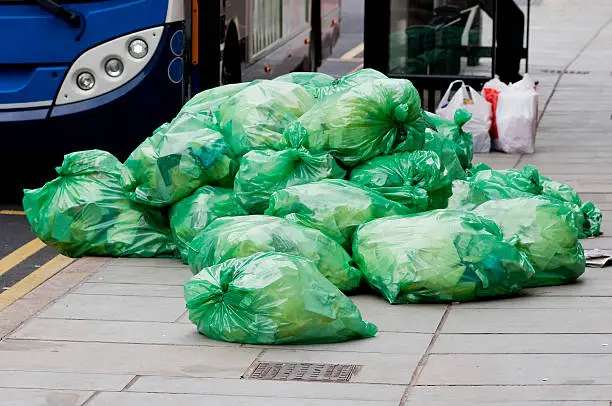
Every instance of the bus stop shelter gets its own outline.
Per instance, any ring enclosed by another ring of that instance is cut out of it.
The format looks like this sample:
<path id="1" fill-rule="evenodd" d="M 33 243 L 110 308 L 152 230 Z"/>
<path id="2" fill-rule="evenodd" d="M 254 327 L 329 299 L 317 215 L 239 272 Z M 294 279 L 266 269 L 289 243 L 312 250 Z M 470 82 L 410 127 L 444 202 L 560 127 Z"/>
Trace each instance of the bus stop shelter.
<path id="1" fill-rule="evenodd" d="M 498 11 L 512 0 L 365 0 L 364 43 L 364 67 L 376 69 L 393 78 L 404 78 L 412 81 L 421 94 L 424 108 L 433 112 L 441 95 L 453 81 L 460 80 L 477 89 L 481 89 L 485 82 L 494 77 L 498 63 L 505 63 L 505 59 L 499 57 L 499 37 L 500 18 L 509 18 Z M 521 72 L 528 72 L 529 31 L 531 0 L 522 0 L 524 19 L 523 43 L 518 51 L 522 63 Z M 512 23 L 505 20 L 503 29 L 513 28 Z M 518 10 L 514 3 L 509 4 L 514 7 Z M 506 39 L 510 33 L 505 32 Z"/>

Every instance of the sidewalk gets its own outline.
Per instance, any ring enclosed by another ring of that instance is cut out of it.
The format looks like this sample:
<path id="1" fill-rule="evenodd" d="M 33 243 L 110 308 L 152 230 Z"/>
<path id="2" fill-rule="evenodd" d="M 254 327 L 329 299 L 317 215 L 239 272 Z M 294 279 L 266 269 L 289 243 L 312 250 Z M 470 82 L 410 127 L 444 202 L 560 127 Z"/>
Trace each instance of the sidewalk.
<path id="1" fill-rule="evenodd" d="M 47 406 L 180 406 L 229 405 L 354 406 L 518 405 L 610 406 L 612 399 L 612 271 L 588 269 L 580 283 L 568 286 L 528 290 L 522 298 L 446 306 L 407 305 L 391 306 L 378 297 L 363 295 L 352 297 L 366 318 L 381 329 L 376 338 L 331 345 L 276 347 L 259 347 L 216 342 L 199 335 L 186 317 L 181 285 L 192 275 L 178 261 L 88 258 L 73 263 L 38 288 L 0 313 L 0 405 Z M 597 1 L 542 0 L 533 10 L 532 73 L 539 82 L 541 119 L 535 156 L 481 155 L 475 158 L 498 168 L 535 164 L 545 174 L 576 187 L 584 199 L 594 201 L 604 212 L 604 233 L 612 233 L 612 35 L 612 3 Z M 354 364 L 360 366 L 347 383 L 296 382 L 244 379 L 259 362 Z M 585 248 L 612 249 L 612 237 L 607 236 L 583 242 Z M 590 71 L 586 74 L 567 73 L 559 75 L 564 69 Z"/>

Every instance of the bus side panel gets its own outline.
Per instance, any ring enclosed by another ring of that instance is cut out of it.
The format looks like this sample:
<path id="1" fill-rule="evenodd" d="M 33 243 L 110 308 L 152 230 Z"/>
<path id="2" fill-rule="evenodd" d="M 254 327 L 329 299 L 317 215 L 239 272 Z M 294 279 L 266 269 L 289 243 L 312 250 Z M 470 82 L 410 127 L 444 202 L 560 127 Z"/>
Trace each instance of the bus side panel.
<path id="1" fill-rule="evenodd" d="M 341 0 L 320 0 L 321 4 L 321 26 L 322 36 L 321 40 L 322 46 L 322 58 L 325 59 L 330 56 L 340 36 L 341 22 Z"/>

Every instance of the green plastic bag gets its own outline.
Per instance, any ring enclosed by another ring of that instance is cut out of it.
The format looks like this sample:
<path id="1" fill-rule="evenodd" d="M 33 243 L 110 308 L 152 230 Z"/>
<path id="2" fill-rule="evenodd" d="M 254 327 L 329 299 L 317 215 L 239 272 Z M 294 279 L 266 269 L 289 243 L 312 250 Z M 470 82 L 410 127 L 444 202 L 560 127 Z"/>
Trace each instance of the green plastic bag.
<path id="1" fill-rule="evenodd" d="M 442 170 L 440 159 L 436 153 L 429 151 L 417 151 L 409 153 L 397 153 L 392 155 L 376 157 L 359 166 L 352 169 L 350 176 L 351 181 L 375 190 L 387 198 L 398 202 L 410 208 L 412 212 L 425 211 L 429 205 L 428 192 L 438 189 L 444 185 L 440 184 L 440 174 Z"/>
<path id="2" fill-rule="evenodd" d="M 178 202 L 171 206 L 169 212 L 170 226 L 175 243 L 181 254 L 182 262 L 187 263 L 188 254 L 187 245 L 206 227 L 214 220 L 220 217 L 231 216 L 245 216 L 249 214 L 246 211 L 240 204 L 232 190 L 223 188 L 208 186 L 203 186 L 195 191 L 192 195 Z"/>
<path id="3" fill-rule="evenodd" d="M 351 167 L 376 156 L 391 153 L 396 148 L 400 151 L 410 152 L 422 148 L 424 141 L 424 132 L 426 125 L 418 92 L 410 81 L 397 79 L 380 79 L 366 82 L 360 85 L 326 98 L 307 112 L 286 131 L 286 140 L 301 140 L 301 144 L 313 153 L 329 152 L 345 165 Z"/>
<path id="4" fill-rule="evenodd" d="M 453 186 L 453 195 L 449 203 L 449 208 L 464 209 L 471 209 L 488 200 L 507 199 L 536 196 L 541 196 L 553 201 L 559 201 L 569 204 L 575 212 L 580 215 L 575 217 L 580 238 L 595 236 L 599 235 L 602 219 L 601 211 L 590 201 L 583 204 L 577 192 L 571 187 L 540 175 L 535 167 L 528 165 L 521 170 L 511 169 L 500 171 L 493 170 L 481 162 L 470 169 L 469 184 L 458 183 Z"/>
<path id="5" fill-rule="evenodd" d="M 410 216 L 397 216 L 376 220 L 361 226 L 355 234 L 353 246 L 354 258 L 365 279 L 391 303 L 433 303 L 458 301 L 463 302 L 477 299 L 516 294 L 535 273 L 525 254 L 514 246 L 515 238 L 505 241 L 499 227 L 493 222 L 471 213 L 451 210 L 438 210 Z"/>
<path id="6" fill-rule="evenodd" d="M 394 201 L 387 199 L 379 193 L 350 181 L 336 179 L 332 180 L 324 180 L 317 182 L 290 187 L 276 192 L 270 197 L 270 207 L 264 214 L 285 218 L 302 225 L 320 230 L 347 249 L 351 247 L 352 236 L 356 228 L 362 224 L 374 219 L 387 216 L 411 213 L 410 209 Z"/>
<path id="7" fill-rule="evenodd" d="M 252 214 L 262 214 L 268 208 L 270 196 L 276 191 L 287 187 L 316 181 L 328 178 L 343 178 L 346 173 L 336 162 L 330 154 L 326 153 L 312 154 L 303 148 L 292 148 L 281 151 L 266 150 L 250 151 L 242 157 L 240 168 L 234 180 L 234 190 L 242 205 Z"/>
<path id="8" fill-rule="evenodd" d="M 209 121 L 204 117 L 186 113 L 177 117 L 169 124 L 165 124 L 159 128 L 136 149 L 124 163 L 131 172 L 135 182 L 125 187 L 131 198 L 135 201 L 158 207 L 170 205 L 189 195 L 199 187 L 206 184 L 229 187 L 233 186 L 233 180 L 238 164 L 228 156 L 228 147 L 221 133 L 211 127 Z"/>
<path id="9" fill-rule="evenodd" d="M 91 150 L 66 154 L 61 167 L 56 168 L 59 177 L 38 189 L 24 191 L 23 206 L 33 231 L 44 242 L 56 249 L 59 253 L 71 257 L 91 256 L 162 257 L 171 257 L 175 249 L 165 220 L 158 210 L 131 202 L 122 190 L 122 184 L 131 182 L 129 173 L 121 163 L 110 153 L 98 150 Z"/>
<path id="10" fill-rule="evenodd" d="M 601 234 L 602 212 L 591 202 L 587 202 L 583 203 L 579 195 L 574 188 L 568 185 L 554 181 L 541 175 L 541 183 L 543 188 L 542 195 L 560 201 L 570 203 L 580 208 L 580 211 L 583 215 L 583 220 L 582 227 L 578 229 L 580 238 L 597 236 Z"/>
<path id="11" fill-rule="evenodd" d="M 463 125 L 467 123 L 471 118 L 471 113 L 463 109 L 458 109 L 454 115 L 454 122 L 450 121 L 445 118 L 432 113 L 426 112 L 425 113 L 430 122 L 436 127 L 436 134 L 443 139 L 451 141 L 453 143 L 456 154 L 463 169 L 468 169 L 471 165 L 473 157 L 473 143 L 472 134 L 462 130 Z M 435 131 L 428 128 L 427 131 Z"/>
<path id="12" fill-rule="evenodd" d="M 231 149 L 236 156 L 241 156 L 250 150 L 265 149 L 282 150 L 289 146 L 283 135 L 284 130 L 312 107 L 315 103 L 315 99 L 301 85 L 278 81 L 263 80 L 254 82 L 227 100 L 218 113 L 221 128 Z"/>
<path id="13" fill-rule="evenodd" d="M 278 81 L 297 84 L 305 88 L 313 97 L 318 98 L 321 96 L 321 89 L 326 89 L 331 86 L 332 86 L 337 82 L 335 78 L 324 73 L 318 72 L 293 72 L 278 77 L 273 80 Z"/>
<path id="14" fill-rule="evenodd" d="M 535 287 L 540 286 L 558 285 L 574 281 L 585 272 L 585 259 L 583 249 L 578 240 L 578 231 L 576 227 L 575 210 L 560 202 L 556 203 L 537 197 L 505 200 L 495 200 L 484 203 L 475 209 L 474 213 L 482 217 L 495 221 L 506 235 L 517 235 L 519 240 L 516 246 L 526 253 L 533 266 L 535 273 L 527 282 L 527 286 Z"/>
<path id="15" fill-rule="evenodd" d="M 253 344 L 289 344 L 330 343 L 375 336 L 377 330 L 376 326 L 363 320 L 357 307 L 318 271 L 314 263 L 304 258 L 282 253 L 259 253 L 245 258 L 231 259 L 221 264 L 205 268 L 185 284 L 184 291 L 189 318 L 203 335 L 216 340 Z"/>
<path id="16" fill-rule="evenodd" d="M 186 113 L 197 115 L 201 118 L 206 119 L 214 126 L 218 126 L 219 123 L 218 112 L 221 107 L 229 98 L 249 85 L 249 82 L 244 82 L 242 83 L 230 84 L 205 90 L 192 97 L 181 109 L 177 116 Z"/>
<path id="17" fill-rule="evenodd" d="M 246 257 L 259 252 L 281 252 L 304 257 L 313 261 L 319 271 L 340 290 L 349 291 L 358 287 L 361 280 L 361 272 L 352 266 L 352 259 L 340 245 L 320 231 L 302 226 L 277 217 L 254 215 L 250 216 L 232 218 L 228 217 L 215 220 L 190 243 L 189 265 L 195 274 L 206 267 L 218 264 L 232 258 Z"/>
<path id="18" fill-rule="evenodd" d="M 344 92 L 359 85 L 378 79 L 387 79 L 387 76 L 380 72 L 369 68 L 361 69 L 335 80 L 326 86 L 319 86 L 314 96 L 321 101 L 325 98 L 334 94 Z"/>

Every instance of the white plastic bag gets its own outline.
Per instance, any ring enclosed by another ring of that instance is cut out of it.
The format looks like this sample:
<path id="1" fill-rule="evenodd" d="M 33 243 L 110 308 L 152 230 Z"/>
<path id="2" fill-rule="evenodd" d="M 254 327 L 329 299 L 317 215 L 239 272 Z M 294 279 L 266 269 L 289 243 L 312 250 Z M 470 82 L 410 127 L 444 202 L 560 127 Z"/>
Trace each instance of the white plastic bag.
<path id="1" fill-rule="evenodd" d="M 535 89 L 535 84 L 527 73 L 521 81 L 510 85 L 504 84 L 496 78 L 486 83 L 483 89 L 483 94 L 487 100 L 491 102 L 493 107 L 493 121 L 491 136 L 493 149 L 508 153 L 520 153 L 531 154 L 535 152 L 535 144 L 538 104 L 538 95 Z"/>
<path id="2" fill-rule="evenodd" d="M 472 87 L 465 85 L 463 81 L 458 80 L 451 83 L 445 94 L 444 94 L 435 113 L 452 121 L 456 110 L 460 109 L 464 109 L 468 111 L 472 114 L 472 118 L 463 126 L 463 130 L 472 133 L 474 149 L 474 153 L 489 152 L 491 148 L 491 142 L 489 132 L 491 124 L 491 104 L 475 90 Z M 452 89 L 457 84 L 462 84 L 451 100 L 449 100 Z"/>

